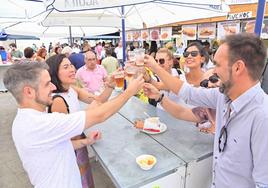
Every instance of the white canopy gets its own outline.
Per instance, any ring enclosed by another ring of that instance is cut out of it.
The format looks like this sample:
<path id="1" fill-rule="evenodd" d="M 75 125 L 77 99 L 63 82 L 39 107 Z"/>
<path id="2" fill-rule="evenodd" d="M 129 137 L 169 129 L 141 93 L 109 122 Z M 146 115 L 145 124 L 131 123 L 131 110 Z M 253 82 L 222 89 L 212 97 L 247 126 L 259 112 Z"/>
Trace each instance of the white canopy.
<path id="1" fill-rule="evenodd" d="M 144 24 L 148 27 L 153 27 L 159 25 L 171 23 L 180 21 L 226 15 L 228 11 L 228 7 L 219 0 L 191 0 L 190 4 L 188 0 L 171 0 L 167 1 L 161 0 L 113 0 L 82 0 L 78 1 L 70 0 L 37 0 L 33 1 L 19 0 L 5 0 L 0 7 L 1 14 L 0 19 L 0 27 L 5 29 L 6 33 L 19 34 L 29 34 L 41 37 L 48 36 L 69 37 L 69 29 L 65 26 L 72 26 L 72 35 L 77 36 L 103 34 L 118 31 L 122 26 L 122 16 L 125 20 L 126 30 L 133 29 L 139 29 L 143 28 Z M 125 5 L 125 14 L 122 15 L 121 5 Z"/>

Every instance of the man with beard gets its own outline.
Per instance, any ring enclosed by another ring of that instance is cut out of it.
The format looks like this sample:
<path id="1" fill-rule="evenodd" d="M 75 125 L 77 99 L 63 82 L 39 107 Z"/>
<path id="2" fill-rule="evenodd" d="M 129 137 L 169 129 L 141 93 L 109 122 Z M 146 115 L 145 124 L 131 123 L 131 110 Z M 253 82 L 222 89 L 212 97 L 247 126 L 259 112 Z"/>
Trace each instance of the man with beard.
<path id="1" fill-rule="evenodd" d="M 79 135 L 86 129 L 105 120 L 118 111 L 127 100 L 141 89 L 143 82 L 142 75 L 132 81 L 124 92 L 112 100 L 102 104 L 94 104 L 94 108 L 89 108 L 85 111 L 81 111 L 70 114 L 58 113 L 46 113 L 46 107 L 52 103 L 52 91 L 57 88 L 51 82 L 47 64 L 35 62 L 33 63 L 20 63 L 12 65 L 6 72 L 4 76 L 4 83 L 6 88 L 12 93 L 18 104 L 18 111 L 12 126 L 12 135 L 15 145 L 24 168 L 29 176 L 31 182 L 34 186 L 40 188 L 82 188 L 81 178 L 71 140 L 72 137 Z M 100 138 L 99 134 L 89 136 L 89 142 L 94 142 Z"/>
<path id="2" fill-rule="evenodd" d="M 268 139 L 267 135 L 268 129 L 268 112 L 267 108 L 268 104 L 268 97 L 261 88 L 259 81 L 265 65 L 266 55 L 266 48 L 263 42 L 256 36 L 252 34 L 229 35 L 216 52 L 214 60 L 216 66 L 214 70 L 222 82 L 220 88 L 209 89 L 195 88 L 186 83 L 176 78 L 171 76 L 158 65 L 153 58 L 146 56 L 145 61 L 146 66 L 152 69 L 161 79 L 169 89 L 180 96 L 188 103 L 198 106 L 209 108 L 216 109 L 216 126 L 214 143 L 213 174 L 213 178 L 212 187 L 222 188 L 233 187 L 239 188 L 268 187 Z M 158 100 L 161 104 L 166 102 L 166 96 L 160 95 Z M 144 92 L 151 96 L 153 91 L 145 85 Z"/>

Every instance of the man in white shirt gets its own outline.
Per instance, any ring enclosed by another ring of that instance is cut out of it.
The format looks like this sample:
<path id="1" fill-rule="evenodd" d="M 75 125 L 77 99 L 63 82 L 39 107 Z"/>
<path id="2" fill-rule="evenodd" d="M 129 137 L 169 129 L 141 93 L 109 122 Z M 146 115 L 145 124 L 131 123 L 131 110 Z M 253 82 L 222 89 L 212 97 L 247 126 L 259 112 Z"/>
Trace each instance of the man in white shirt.
<path id="1" fill-rule="evenodd" d="M 125 66 L 123 60 L 123 52 L 122 41 L 119 41 L 118 45 L 115 49 L 114 52 L 116 53 L 117 59 L 119 63 L 119 65 L 123 68 Z"/>
<path id="2" fill-rule="evenodd" d="M 86 129 L 109 118 L 112 114 L 116 113 L 129 98 L 140 90 L 144 81 L 141 76 L 131 82 L 128 88 L 120 95 L 112 100 L 102 104 L 97 105 L 93 108 L 89 108 L 85 111 L 76 112 L 71 114 L 53 113 L 50 114 L 46 113 L 46 107 L 52 103 L 52 91 L 57 88 L 51 83 L 51 79 L 48 72 L 48 64 L 35 62 L 33 63 L 20 63 L 12 65 L 6 72 L 4 76 L 4 82 L 5 86 L 12 94 L 15 98 L 19 106 L 18 111 L 13 123 L 12 130 L 12 134 L 14 142 L 20 158 L 32 184 L 37 188 L 82 188 L 81 178 L 75 156 L 74 149 L 71 142 L 71 138 L 82 133 L 84 129 Z M 93 137 L 88 139 L 96 140 L 97 138 Z"/>

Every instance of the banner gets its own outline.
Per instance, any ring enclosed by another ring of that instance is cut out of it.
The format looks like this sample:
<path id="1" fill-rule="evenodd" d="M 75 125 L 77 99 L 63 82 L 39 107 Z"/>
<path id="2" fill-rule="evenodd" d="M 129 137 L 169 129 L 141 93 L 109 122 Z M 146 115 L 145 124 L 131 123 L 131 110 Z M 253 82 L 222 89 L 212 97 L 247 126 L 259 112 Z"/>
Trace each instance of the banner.
<path id="1" fill-rule="evenodd" d="M 149 30 L 141 30 L 141 40 L 145 41 L 148 40 L 149 40 Z"/>
<path id="2" fill-rule="evenodd" d="M 150 29 L 150 40 L 153 41 L 161 39 L 160 38 L 159 34 L 160 34 L 159 28 L 154 28 L 156 29 Z"/>
<path id="3" fill-rule="evenodd" d="M 229 21 L 227 22 L 221 22 L 217 23 L 218 28 L 217 29 L 217 39 L 220 40 L 225 38 L 225 36 L 232 34 L 236 34 L 240 32 L 240 22 L 238 21 L 232 21 L 234 22 Z"/>
<path id="4" fill-rule="evenodd" d="M 241 24 L 242 32 L 250 33 L 254 33 L 255 24 L 255 20 L 251 20 L 247 21 L 243 21 Z"/>
<path id="5" fill-rule="evenodd" d="M 126 40 L 129 41 L 133 41 L 132 35 L 132 31 L 127 31 L 126 34 Z"/>
<path id="6" fill-rule="evenodd" d="M 63 1 L 57 0 L 58 1 L 52 0 L 46 0 L 45 2 L 46 6 L 52 4 L 55 9 L 59 11 L 67 11 L 86 10 L 99 9 L 117 7 L 131 5 L 133 5 L 143 3 L 148 3 L 148 0 L 134 0 L 136 1 L 130 0 L 112 0 L 114 1 L 108 0 L 61 0 Z"/>
<path id="7" fill-rule="evenodd" d="M 216 23 L 206 23 L 202 24 L 198 24 L 198 39 L 214 39 L 216 35 Z"/>
<path id="8" fill-rule="evenodd" d="M 188 25 L 182 26 L 182 35 L 183 39 L 190 40 L 196 40 L 196 32 L 197 26 L 196 24 L 194 25 Z"/>
<path id="9" fill-rule="evenodd" d="M 141 39 L 141 32 L 139 31 L 132 31 L 132 39 L 135 41 L 140 41 Z"/>
<path id="10" fill-rule="evenodd" d="M 172 32 L 172 27 L 164 27 L 166 28 L 161 28 L 160 40 L 171 40 Z"/>

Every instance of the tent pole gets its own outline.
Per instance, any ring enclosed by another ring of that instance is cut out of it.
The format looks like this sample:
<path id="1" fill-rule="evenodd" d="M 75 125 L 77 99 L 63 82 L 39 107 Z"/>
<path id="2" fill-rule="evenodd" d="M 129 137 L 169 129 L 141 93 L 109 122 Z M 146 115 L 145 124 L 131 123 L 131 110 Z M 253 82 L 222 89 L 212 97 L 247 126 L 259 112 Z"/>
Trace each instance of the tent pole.
<path id="1" fill-rule="evenodd" d="M 70 45 L 73 46 L 73 42 L 72 35 L 71 26 L 69 26 L 69 33 L 70 41 Z"/>
<path id="2" fill-rule="evenodd" d="M 258 0 L 257 16 L 256 17 L 255 29 L 254 31 L 256 35 L 260 36 L 261 34 L 262 26 L 263 22 L 264 14 L 266 3 L 266 1 L 264 0 Z"/>
<path id="3" fill-rule="evenodd" d="M 126 44 L 125 29 L 125 13 L 124 6 L 121 6 L 122 16 L 121 14 L 122 22 L 122 39 L 123 55 L 123 63 L 127 62 L 126 61 Z"/>

